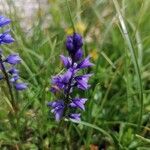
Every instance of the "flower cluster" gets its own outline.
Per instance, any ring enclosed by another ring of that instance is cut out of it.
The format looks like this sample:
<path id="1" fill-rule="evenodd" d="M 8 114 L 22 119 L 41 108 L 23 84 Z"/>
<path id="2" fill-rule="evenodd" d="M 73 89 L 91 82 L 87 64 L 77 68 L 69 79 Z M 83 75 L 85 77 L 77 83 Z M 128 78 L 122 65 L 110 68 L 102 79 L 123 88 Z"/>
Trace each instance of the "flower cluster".
<path id="1" fill-rule="evenodd" d="M 77 120 L 80 120 L 80 113 L 76 113 L 75 109 L 73 108 L 78 108 L 81 110 L 85 110 L 85 109 L 84 105 L 87 100 L 86 98 L 82 98 L 78 97 L 73 98 L 73 91 L 75 88 L 83 90 L 87 90 L 90 86 L 88 83 L 89 77 L 93 74 L 86 74 L 82 75 L 80 71 L 83 69 L 93 66 L 93 65 L 90 61 L 90 56 L 86 57 L 88 58 L 83 59 L 83 49 L 82 51 L 83 41 L 82 36 L 76 33 L 75 33 L 72 35 L 67 37 L 66 42 L 66 47 L 68 51 L 69 55 L 69 57 L 67 57 L 63 55 L 60 56 L 63 63 L 67 71 L 63 74 L 61 75 L 57 75 L 52 78 L 52 84 L 51 91 L 55 94 L 60 93 L 60 95 L 63 95 L 58 100 L 51 102 L 48 103 L 48 106 L 52 108 L 51 112 L 54 113 L 56 121 L 58 121 L 62 119 L 62 117 L 65 117 Z"/>
<path id="2" fill-rule="evenodd" d="M 9 82 L 14 86 L 16 90 L 23 90 L 27 88 L 27 84 L 26 83 L 22 83 L 18 82 L 19 78 L 19 70 L 16 69 L 15 66 L 16 65 L 20 63 L 21 59 L 18 54 L 11 54 L 5 58 L 3 58 L 2 51 L 1 49 L 0 52 L 0 70 L 4 73 L 2 74 L 4 75 L 0 74 L 0 80 L 4 79 L 7 75 L 8 77 L 10 76 Z M 10 30 L 8 30 L 0 34 L 0 45 L 13 43 L 14 41 L 14 40 L 10 34 Z M 3 16 L 0 16 L 0 28 L 1 28 L 7 25 L 11 22 L 11 20 Z"/>

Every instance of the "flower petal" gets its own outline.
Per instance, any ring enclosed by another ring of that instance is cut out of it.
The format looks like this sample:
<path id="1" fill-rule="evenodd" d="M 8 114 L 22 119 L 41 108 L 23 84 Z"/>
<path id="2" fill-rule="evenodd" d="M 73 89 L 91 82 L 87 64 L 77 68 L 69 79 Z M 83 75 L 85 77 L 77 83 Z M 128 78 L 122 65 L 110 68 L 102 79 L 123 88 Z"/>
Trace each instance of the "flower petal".
<path id="1" fill-rule="evenodd" d="M 82 61 L 79 63 L 77 67 L 81 69 L 87 68 L 93 66 L 94 64 L 89 61 L 90 57 L 89 55 L 88 57 L 87 57 Z"/>
<path id="2" fill-rule="evenodd" d="M 89 77 L 93 74 L 85 74 L 87 75 L 77 76 L 75 78 L 77 87 L 83 90 L 85 90 L 89 88 L 91 86 L 89 85 L 88 84 Z"/>
<path id="3" fill-rule="evenodd" d="M 11 43 L 15 41 L 9 33 L 11 31 L 9 30 L 1 34 L 0 35 L 0 45 L 3 44 L 7 44 Z"/>
<path id="4" fill-rule="evenodd" d="M 6 58 L 5 62 L 6 62 L 13 65 L 20 63 L 21 59 L 18 54 L 11 54 Z"/>
<path id="5" fill-rule="evenodd" d="M 71 119 L 73 119 L 79 121 L 81 120 L 80 116 L 81 118 L 81 114 L 73 113 L 75 114 L 70 114 L 69 117 Z"/>
<path id="6" fill-rule="evenodd" d="M 62 55 L 60 55 L 62 61 L 64 65 L 67 69 L 71 67 L 72 63 L 72 61 L 70 57 L 66 57 Z"/>
<path id="7" fill-rule="evenodd" d="M 71 108 L 72 107 L 79 108 L 82 110 L 86 110 L 85 109 L 84 105 L 87 100 L 88 99 L 82 98 L 75 98 L 71 100 L 73 101 L 70 103 Z"/>
<path id="8" fill-rule="evenodd" d="M 15 85 L 15 89 L 19 91 L 24 90 L 27 88 L 27 84 L 25 83 L 16 83 Z"/>
<path id="9" fill-rule="evenodd" d="M 0 27 L 2 27 L 9 24 L 11 21 L 10 19 L 3 16 L 0 16 Z"/>

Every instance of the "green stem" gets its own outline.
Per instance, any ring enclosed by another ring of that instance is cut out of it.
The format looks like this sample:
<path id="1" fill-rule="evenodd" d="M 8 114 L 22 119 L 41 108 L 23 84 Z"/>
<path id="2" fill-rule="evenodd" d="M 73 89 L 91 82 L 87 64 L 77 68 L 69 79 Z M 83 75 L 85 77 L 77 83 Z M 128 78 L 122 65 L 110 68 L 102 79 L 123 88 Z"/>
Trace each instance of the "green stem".
<path id="1" fill-rule="evenodd" d="M 8 75 L 2 60 L 2 58 L 0 58 L 0 62 L 2 70 L 3 73 L 7 84 L 10 96 L 10 101 L 14 110 L 15 112 L 17 108 L 16 106 L 15 101 L 13 94 L 12 88 L 10 83 Z"/>

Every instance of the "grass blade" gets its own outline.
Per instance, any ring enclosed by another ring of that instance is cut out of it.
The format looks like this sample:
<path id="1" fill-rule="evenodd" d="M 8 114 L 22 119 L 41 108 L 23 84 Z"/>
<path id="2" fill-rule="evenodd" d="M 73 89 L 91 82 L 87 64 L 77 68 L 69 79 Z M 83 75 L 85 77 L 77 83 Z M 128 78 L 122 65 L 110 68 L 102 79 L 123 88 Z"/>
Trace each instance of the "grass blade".
<path id="1" fill-rule="evenodd" d="M 97 126 L 83 121 L 78 121 L 71 119 L 72 122 L 86 126 L 97 130 L 100 132 L 104 135 L 110 138 L 112 142 L 113 141 L 114 142 L 113 138 L 112 137 L 108 132 Z M 68 120 L 67 119 L 67 121 L 68 121 Z"/>
<path id="2" fill-rule="evenodd" d="M 143 89 L 142 84 L 141 75 L 138 63 L 135 52 L 133 45 L 128 33 L 125 22 L 121 13 L 120 8 L 120 7 L 117 0 L 113 0 L 115 6 L 119 19 L 121 27 L 123 32 L 124 40 L 125 40 L 128 47 L 130 51 L 132 60 L 134 65 L 135 71 L 138 79 L 138 83 L 139 93 L 138 92 L 140 103 L 140 111 L 138 121 L 138 130 L 140 126 L 142 121 L 143 107 Z"/>

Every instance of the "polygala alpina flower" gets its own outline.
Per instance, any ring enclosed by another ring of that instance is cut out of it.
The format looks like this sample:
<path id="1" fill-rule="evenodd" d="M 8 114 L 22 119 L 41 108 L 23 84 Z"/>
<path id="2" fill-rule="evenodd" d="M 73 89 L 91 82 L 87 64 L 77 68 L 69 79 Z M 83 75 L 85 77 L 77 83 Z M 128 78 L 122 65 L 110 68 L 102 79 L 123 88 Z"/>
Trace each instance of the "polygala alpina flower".
<path id="1" fill-rule="evenodd" d="M 48 103 L 48 105 L 51 109 L 51 111 L 55 116 L 56 121 L 60 121 L 63 117 L 77 120 L 78 122 L 80 119 L 81 115 L 80 113 L 76 113 L 76 109 L 83 110 L 85 110 L 85 106 L 84 106 L 87 100 L 86 98 L 74 97 L 72 96 L 75 88 L 85 91 L 91 86 L 87 83 L 92 74 L 84 74 L 83 76 L 81 70 L 90 67 L 94 65 L 90 62 L 90 56 L 84 59 L 83 56 L 83 52 L 82 48 L 83 44 L 83 40 L 81 35 L 77 33 L 74 33 L 74 34 L 67 37 L 66 42 L 66 48 L 69 54 L 69 56 L 60 55 L 61 60 L 64 65 L 65 69 L 66 67 L 66 72 L 62 74 L 58 75 L 52 77 L 52 85 L 50 91 L 56 95 L 56 97 L 58 92 L 60 96 L 61 94 L 61 100 L 59 97 L 58 100 L 51 102 Z"/>
<path id="2" fill-rule="evenodd" d="M 20 63 L 21 59 L 18 54 L 12 54 L 8 56 L 5 61 L 6 62 L 13 65 Z"/>
<path id="3" fill-rule="evenodd" d="M 3 16 L 0 16 L 0 27 L 2 27 L 10 23 L 12 21 L 10 19 Z"/>
<path id="4" fill-rule="evenodd" d="M 6 73 L 9 79 L 10 84 L 13 85 L 16 90 L 25 90 L 27 88 L 27 84 L 26 83 L 18 82 L 20 78 L 19 75 L 19 70 L 16 69 L 15 66 L 16 65 L 20 63 L 21 62 L 21 58 L 20 58 L 19 54 L 11 54 L 5 58 L 3 55 L 2 50 L 0 50 L 0 69 L 4 74 L 5 75 L 0 74 L 0 80 L 4 79 L 6 75 Z M 9 30 L 5 31 L 6 32 L 0 34 L 0 45 L 7 44 L 9 44 L 15 41 L 11 35 L 10 34 L 10 30 Z M 11 21 L 10 19 L 3 16 L 0 16 L 0 28 L 1 28 L 9 24 Z"/>
<path id="5" fill-rule="evenodd" d="M 4 44 L 8 44 L 14 42 L 14 40 L 10 34 L 10 31 L 9 30 L 1 34 L 0 35 L 0 45 Z"/>
<path id="6" fill-rule="evenodd" d="M 27 84 L 25 83 L 16 83 L 15 86 L 16 90 L 25 90 L 27 88 Z"/>

